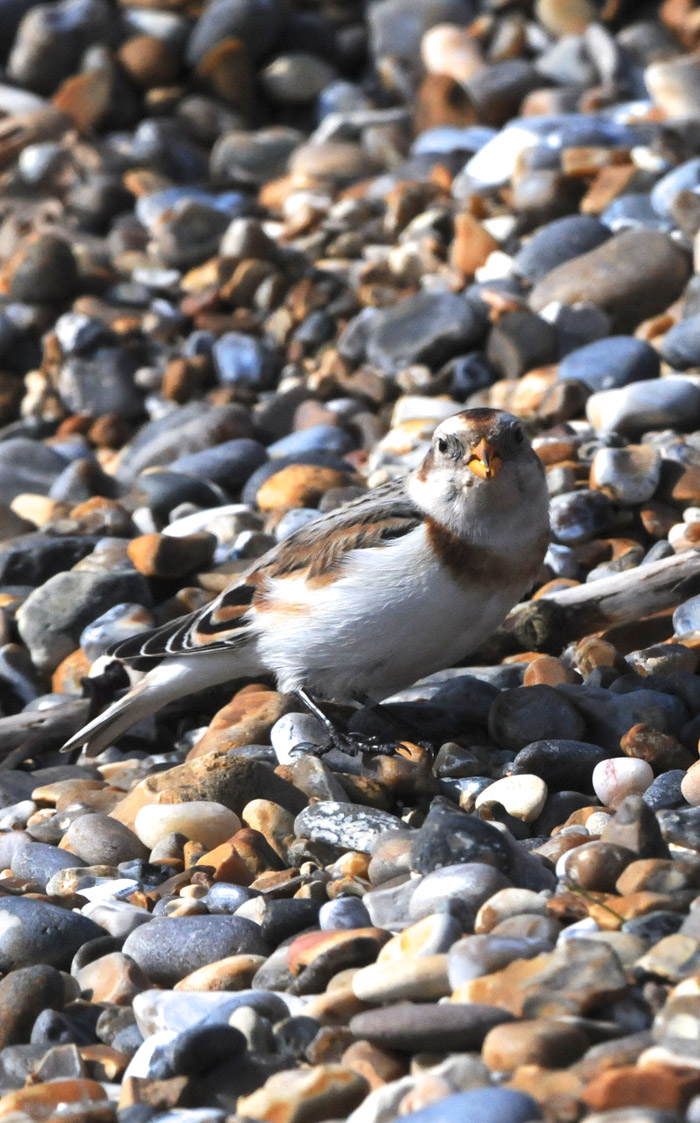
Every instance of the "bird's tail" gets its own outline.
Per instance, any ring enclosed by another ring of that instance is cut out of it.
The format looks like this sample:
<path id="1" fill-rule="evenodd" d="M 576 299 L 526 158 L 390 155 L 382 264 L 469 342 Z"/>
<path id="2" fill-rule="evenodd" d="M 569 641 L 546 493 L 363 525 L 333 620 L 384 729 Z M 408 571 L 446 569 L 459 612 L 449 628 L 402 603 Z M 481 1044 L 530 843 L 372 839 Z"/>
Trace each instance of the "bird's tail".
<path id="1" fill-rule="evenodd" d="M 84 745 L 87 756 L 96 756 L 135 724 L 171 701 L 236 677 L 238 671 L 228 651 L 206 652 L 190 658 L 186 656 L 167 658 L 150 671 L 121 698 L 111 704 L 100 714 L 84 726 L 61 747 L 64 753 Z"/>

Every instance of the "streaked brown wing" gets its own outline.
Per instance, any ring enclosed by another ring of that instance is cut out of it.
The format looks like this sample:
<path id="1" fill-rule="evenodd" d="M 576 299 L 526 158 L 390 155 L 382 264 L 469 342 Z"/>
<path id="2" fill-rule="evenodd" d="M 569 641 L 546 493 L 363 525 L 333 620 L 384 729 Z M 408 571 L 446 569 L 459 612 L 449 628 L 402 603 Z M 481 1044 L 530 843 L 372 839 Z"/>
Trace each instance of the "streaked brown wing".
<path id="1" fill-rule="evenodd" d="M 247 637 L 247 615 L 252 606 L 264 603 L 267 579 L 302 578 L 312 586 L 320 587 L 332 580 L 352 551 L 383 545 L 410 532 L 423 521 L 423 514 L 408 496 L 401 479 L 383 485 L 301 528 L 258 560 L 249 571 L 231 584 L 210 604 L 183 618 L 115 645 L 107 654 L 128 662 L 146 658 L 162 658 L 168 655 L 190 655 L 235 646 Z"/>

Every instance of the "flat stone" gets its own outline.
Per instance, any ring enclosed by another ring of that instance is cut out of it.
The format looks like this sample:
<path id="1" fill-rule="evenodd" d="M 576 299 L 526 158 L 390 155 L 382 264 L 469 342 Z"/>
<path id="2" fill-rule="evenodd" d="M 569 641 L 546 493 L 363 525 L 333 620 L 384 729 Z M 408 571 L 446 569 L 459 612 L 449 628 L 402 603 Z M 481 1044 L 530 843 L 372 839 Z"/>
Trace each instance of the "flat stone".
<path id="1" fill-rule="evenodd" d="M 367 807 L 331 801 L 323 801 L 311 805 L 297 816 L 294 826 L 296 834 L 332 844 L 347 849 L 369 853 L 377 838 L 387 831 L 400 829 L 401 824 L 400 820 L 386 812 Z"/>
<path id="2" fill-rule="evenodd" d="M 124 942 L 124 953 L 134 959 L 152 983 L 170 987 L 197 969 L 220 959 L 236 954 L 265 954 L 268 950 L 258 925 L 242 917 L 228 916 L 185 916 L 181 917 L 155 917 L 150 922 L 135 929 Z"/>
<path id="3" fill-rule="evenodd" d="M 670 428 L 693 429 L 700 423 L 700 389 L 688 379 L 677 377 L 634 383 L 618 389 L 606 390 L 593 394 L 586 404 L 586 416 L 597 431 L 615 431 L 624 436 L 635 438 L 648 430 Z"/>
<path id="4" fill-rule="evenodd" d="M 485 1005 L 456 1003 L 418 1006 L 411 1003 L 403 1003 L 355 1015 L 350 1022 L 351 1032 L 359 1039 L 365 1038 L 375 1045 L 412 1053 L 433 1049 L 438 1040 L 444 1052 L 480 1050 L 487 1032 L 495 1025 L 512 1020 L 512 1016 L 505 1010 Z"/>
<path id="5" fill-rule="evenodd" d="M 7 972 L 37 964 L 44 964 L 63 970 L 67 970 L 75 953 L 86 941 L 104 935 L 104 930 L 87 917 L 42 901 L 24 897 L 8 897 L 0 899 L 0 970 Z"/>
<path id="6" fill-rule="evenodd" d="M 566 945 L 528 960 L 517 960 L 500 971 L 462 984 L 453 992 L 453 1001 L 482 1003 L 488 1002 L 510 1011 L 518 1017 L 536 1017 L 539 1012 L 570 1014 L 583 1013 L 601 1003 L 622 996 L 627 990 L 627 981 L 614 951 L 599 942 L 578 939 L 567 941 Z"/>
<path id="7" fill-rule="evenodd" d="M 689 262 L 685 252 L 662 232 L 629 230 L 616 235 L 598 247 L 555 268 L 536 284 L 530 296 L 530 306 L 538 312 L 553 302 L 567 303 L 588 302 L 600 307 L 611 316 L 615 329 L 622 331 L 632 329 L 641 321 L 665 310 L 681 293 L 690 275 Z"/>
<path id="8" fill-rule="evenodd" d="M 454 355 L 473 347 L 484 334 L 485 325 L 481 316 L 471 304 L 462 297 L 452 294 L 429 293 L 425 291 L 404 299 L 391 306 L 376 313 L 369 323 L 367 331 L 366 354 L 368 361 L 392 376 L 409 364 L 421 362 L 433 367 L 440 366 Z"/>

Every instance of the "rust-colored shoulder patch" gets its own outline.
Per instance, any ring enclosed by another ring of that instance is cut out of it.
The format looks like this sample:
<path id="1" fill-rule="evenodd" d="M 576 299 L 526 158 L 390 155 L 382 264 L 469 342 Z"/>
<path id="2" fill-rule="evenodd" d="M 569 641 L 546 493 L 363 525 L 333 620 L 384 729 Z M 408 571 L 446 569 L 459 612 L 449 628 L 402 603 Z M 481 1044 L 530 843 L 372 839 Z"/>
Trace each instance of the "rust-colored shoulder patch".
<path id="1" fill-rule="evenodd" d="M 544 535 L 525 551 L 514 550 L 506 555 L 502 555 L 485 546 L 465 542 L 447 528 L 432 518 L 427 516 L 426 521 L 428 540 L 438 558 L 456 581 L 465 586 L 469 586 L 476 582 L 489 589 L 514 583 L 527 585 L 528 581 L 534 581 L 539 570 L 549 539 L 548 535 Z"/>

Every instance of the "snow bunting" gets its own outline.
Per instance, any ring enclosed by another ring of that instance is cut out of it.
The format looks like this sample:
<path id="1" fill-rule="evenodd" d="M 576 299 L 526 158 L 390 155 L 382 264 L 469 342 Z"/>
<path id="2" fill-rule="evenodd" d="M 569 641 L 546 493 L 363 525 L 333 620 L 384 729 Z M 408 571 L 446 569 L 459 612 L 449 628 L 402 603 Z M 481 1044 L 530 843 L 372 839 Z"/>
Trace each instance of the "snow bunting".
<path id="1" fill-rule="evenodd" d="M 537 577 L 549 539 L 548 495 L 542 466 L 516 416 L 497 410 L 477 407 L 450 417 L 436 428 L 430 449 L 421 466 L 404 478 L 392 480 L 305 525 L 259 559 L 211 603 L 185 617 L 117 644 L 107 654 L 122 663 L 150 669 L 128 692 L 67 741 L 66 750 L 85 744 L 89 753 L 97 754 L 142 718 L 181 696 L 230 680 L 273 673 L 280 691 L 295 692 L 317 712 L 313 697 L 345 701 L 370 698 L 378 702 L 425 675 L 456 663 L 483 642 Z"/>

